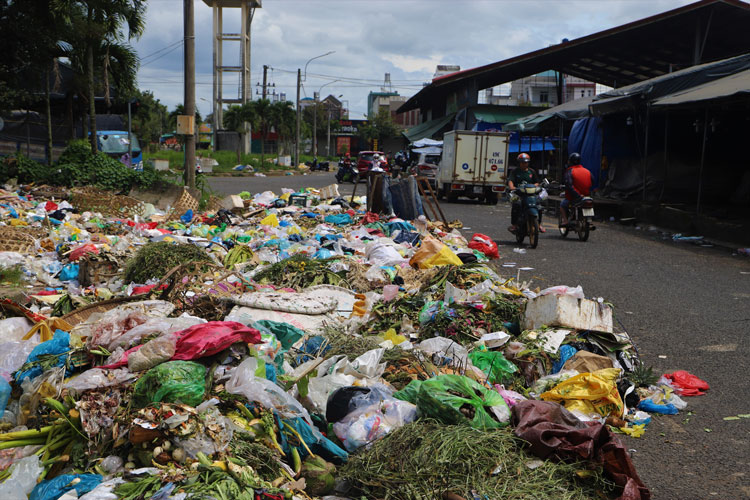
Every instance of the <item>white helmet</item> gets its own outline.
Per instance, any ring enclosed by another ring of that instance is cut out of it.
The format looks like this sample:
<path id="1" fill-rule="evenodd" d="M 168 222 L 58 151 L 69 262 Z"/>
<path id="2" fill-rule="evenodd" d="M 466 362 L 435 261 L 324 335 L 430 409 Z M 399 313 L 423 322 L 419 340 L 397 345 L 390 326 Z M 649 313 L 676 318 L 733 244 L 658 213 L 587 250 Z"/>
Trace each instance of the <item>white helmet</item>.
<path id="1" fill-rule="evenodd" d="M 376 154 L 373 155 L 373 160 L 378 160 L 380 159 L 380 155 L 376 153 Z"/>

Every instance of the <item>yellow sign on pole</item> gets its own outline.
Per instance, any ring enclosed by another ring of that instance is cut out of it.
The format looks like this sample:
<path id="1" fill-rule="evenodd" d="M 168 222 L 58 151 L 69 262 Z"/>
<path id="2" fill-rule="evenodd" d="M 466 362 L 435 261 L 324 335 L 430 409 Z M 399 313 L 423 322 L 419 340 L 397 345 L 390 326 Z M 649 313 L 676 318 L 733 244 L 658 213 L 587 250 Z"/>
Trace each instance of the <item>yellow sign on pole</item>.
<path id="1" fill-rule="evenodd" d="M 373 139 L 373 150 L 376 151 L 378 150 L 378 141 L 377 139 Z"/>
<path id="2" fill-rule="evenodd" d="M 194 135 L 194 126 L 195 120 L 194 116 L 186 115 L 178 115 L 177 118 L 177 131 L 176 131 L 178 135 Z"/>

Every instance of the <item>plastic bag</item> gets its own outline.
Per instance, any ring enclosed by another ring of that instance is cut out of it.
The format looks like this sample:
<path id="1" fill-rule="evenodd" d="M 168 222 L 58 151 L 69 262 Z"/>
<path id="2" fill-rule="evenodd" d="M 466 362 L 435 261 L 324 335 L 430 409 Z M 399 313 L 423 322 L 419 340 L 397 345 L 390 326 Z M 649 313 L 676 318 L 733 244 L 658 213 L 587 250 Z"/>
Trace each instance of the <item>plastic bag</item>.
<path id="1" fill-rule="evenodd" d="M 339 388 L 329 396 L 326 407 L 326 420 L 330 423 L 334 423 L 341 420 L 349 414 L 364 407 L 368 407 L 381 402 L 392 397 L 392 391 L 384 387 L 365 387 L 349 386 Z"/>
<path id="2" fill-rule="evenodd" d="M 32 326 L 32 323 L 24 317 L 14 317 L 0 320 L 0 344 L 6 342 L 20 342 Z"/>
<path id="3" fill-rule="evenodd" d="M 400 400 L 389 398 L 381 402 L 357 409 L 338 422 L 333 425 L 334 433 L 344 445 L 347 451 L 352 452 L 381 438 L 393 430 L 415 420 L 417 411 L 414 404 Z"/>
<path id="4" fill-rule="evenodd" d="M 424 340 L 415 346 L 417 350 L 423 353 L 428 354 L 432 357 L 432 361 L 439 366 L 448 365 L 456 366 L 457 365 L 466 366 L 468 357 L 468 351 L 461 345 L 445 337 L 435 337 L 433 338 Z"/>
<path id="5" fill-rule="evenodd" d="M 64 366 L 67 356 L 62 353 L 67 353 L 70 349 L 70 334 L 61 330 L 56 330 L 53 338 L 36 346 L 31 352 L 27 358 L 26 363 L 37 362 L 40 356 L 60 354 L 56 362 L 53 366 Z M 42 366 L 35 365 L 22 372 L 16 372 L 16 382 L 20 384 L 24 380 L 28 377 L 32 379 L 42 374 Z"/>
<path id="6" fill-rule="evenodd" d="M 480 369 L 488 376 L 487 381 L 491 384 L 498 384 L 509 378 L 518 370 L 515 364 L 505 359 L 500 351 L 474 351 L 468 356 L 474 366 Z"/>
<path id="7" fill-rule="evenodd" d="M 495 259 L 499 258 L 499 252 L 497 244 L 493 241 L 491 237 L 481 233 L 473 233 L 471 241 L 467 244 L 470 249 L 478 250 L 490 259 Z"/>
<path id="8" fill-rule="evenodd" d="M 575 355 L 578 351 L 576 348 L 570 345 L 565 344 L 560 346 L 558 353 L 560 358 L 554 362 L 551 373 L 555 374 L 561 371 L 566 362 Z"/>
<path id="9" fill-rule="evenodd" d="M 402 389 L 393 393 L 393 397 L 401 400 L 416 404 L 417 395 L 421 384 L 422 384 L 422 380 L 413 380 Z"/>
<path id="10" fill-rule="evenodd" d="M 188 361 L 171 361 L 161 364 L 147 371 L 136 383 L 134 388 L 133 401 L 138 408 L 142 408 L 154 402 L 162 402 L 181 403 L 195 407 L 203 400 L 205 389 L 206 368 L 200 364 Z"/>
<path id="11" fill-rule="evenodd" d="M 454 253 L 443 243 L 433 238 L 425 238 L 421 246 L 414 254 L 409 262 L 411 266 L 421 269 L 427 269 L 438 266 L 451 265 L 462 265 L 463 263 L 458 256 Z"/>
<path id="12" fill-rule="evenodd" d="M 29 496 L 29 500 L 56 500 L 69 491 L 75 489 L 78 496 L 82 495 L 91 491 L 103 480 L 102 476 L 98 474 L 65 474 L 56 477 L 50 480 L 46 480 L 36 485 Z M 78 480 L 75 484 L 71 484 L 74 480 Z"/>
<path id="13" fill-rule="evenodd" d="M 232 371 L 232 375 L 225 385 L 227 392 L 243 395 L 250 401 L 256 402 L 268 409 L 274 409 L 283 415 L 290 418 L 301 417 L 312 426 L 312 420 L 306 409 L 296 400 L 275 384 L 267 380 L 254 376 L 258 361 L 254 358 L 247 358 Z M 154 369 L 157 369 L 168 364 L 166 363 Z"/>
<path id="14" fill-rule="evenodd" d="M 503 398 L 510 408 L 521 401 L 525 401 L 528 399 L 518 392 L 506 389 L 501 385 L 495 385 L 495 388 L 497 391 Z"/>
<path id="15" fill-rule="evenodd" d="M 91 491 L 79 497 L 79 500 L 119 500 L 120 497 L 114 493 L 114 489 L 120 484 L 126 482 L 122 478 L 116 477 L 103 482 L 98 485 Z"/>
<path id="16" fill-rule="evenodd" d="M 422 382 L 417 393 L 417 407 L 421 416 L 433 418 L 446 424 L 457 424 L 469 420 L 472 427 L 480 429 L 488 429 L 501 427 L 508 424 L 510 417 L 510 410 L 501 395 L 464 376 L 458 375 L 441 375 Z"/>
<path id="17" fill-rule="evenodd" d="M 155 334 L 169 334 L 186 329 L 195 325 L 208 322 L 202 318 L 186 315 L 175 318 L 150 318 L 144 323 L 130 329 L 114 340 L 107 346 L 108 350 L 112 351 L 118 347 L 129 348 L 140 343 L 143 338 Z"/>
<path id="18" fill-rule="evenodd" d="M 13 465 L 10 477 L 0 484 L 0 497 L 4 500 L 28 500 L 29 494 L 37 483 L 37 479 L 44 469 L 40 463 L 38 455 L 34 454 L 20 460 Z"/>
<path id="19" fill-rule="evenodd" d="M 539 296 L 548 295 L 566 295 L 574 297 L 574 298 L 583 299 L 585 298 L 582 288 L 580 285 L 574 288 L 569 287 L 561 285 L 560 286 L 550 287 L 543 290 L 538 294 Z"/>
<path id="20" fill-rule="evenodd" d="M 696 376 L 684 370 L 679 370 L 669 374 L 662 375 L 666 378 L 671 381 L 678 394 L 685 396 L 696 396 L 705 394 L 705 391 L 709 390 L 709 384 Z"/>
<path id="21" fill-rule="evenodd" d="M 639 409 L 651 413 L 656 413 L 669 415 L 678 414 L 679 410 L 675 406 L 671 404 L 658 404 L 649 399 L 645 399 L 640 401 L 637 407 Z"/>
<path id="22" fill-rule="evenodd" d="M 97 368 L 92 368 L 68 380 L 63 386 L 64 389 L 72 390 L 79 393 L 91 389 L 113 386 L 130 383 L 137 377 L 124 368 L 113 370 L 105 370 Z"/>
<path id="23" fill-rule="evenodd" d="M 617 389 L 616 381 L 620 373 L 620 369 L 610 368 L 588 373 L 583 373 L 573 377 L 559 384 L 549 391 L 540 394 L 542 400 L 558 402 L 571 411 L 575 410 L 587 415 L 596 414 L 606 417 L 611 415 L 622 418 L 624 405 Z"/>
<path id="24" fill-rule="evenodd" d="M 4 414 L 8 401 L 11 395 L 12 389 L 9 383 L 4 377 L 0 377 L 0 418 L 2 418 Z"/>
<path id="25" fill-rule="evenodd" d="M 152 339 L 143 345 L 140 349 L 128 357 L 128 369 L 132 372 L 137 372 L 147 370 L 161 363 L 168 361 L 174 356 L 176 348 L 176 339 L 171 335 L 166 335 Z"/>

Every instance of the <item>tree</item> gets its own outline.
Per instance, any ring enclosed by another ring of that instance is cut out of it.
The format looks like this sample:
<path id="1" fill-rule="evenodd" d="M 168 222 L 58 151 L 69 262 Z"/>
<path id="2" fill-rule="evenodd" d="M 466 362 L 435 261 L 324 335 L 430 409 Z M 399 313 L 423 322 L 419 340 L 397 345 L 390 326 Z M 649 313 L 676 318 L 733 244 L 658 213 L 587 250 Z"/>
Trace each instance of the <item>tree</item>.
<path id="1" fill-rule="evenodd" d="M 237 145 L 237 162 L 241 163 L 241 152 L 244 136 L 247 132 L 246 123 L 252 123 L 256 120 L 253 108 L 246 104 L 242 105 L 230 105 L 223 115 L 223 124 L 225 129 L 234 131 L 239 134 L 239 139 Z"/>
<path id="2" fill-rule="evenodd" d="M 149 91 L 137 91 L 133 96 L 137 103 L 132 110 L 132 127 L 133 131 L 140 140 L 149 143 L 153 143 L 158 142 L 160 137 L 168 127 L 168 112 L 167 107 L 154 97 L 153 93 Z"/>
<path id="3" fill-rule="evenodd" d="M 380 108 L 376 116 L 370 116 L 368 124 L 361 128 L 361 136 L 366 140 L 377 140 L 379 144 L 388 139 L 398 136 L 400 129 L 393 120 L 387 108 Z"/>
<path id="4" fill-rule="evenodd" d="M 251 101 L 243 105 L 250 110 L 248 116 L 252 117 L 253 121 L 250 122 L 253 128 L 259 129 L 261 136 L 261 165 L 264 165 L 264 149 L 267 136 L 271 126 L 272 114 L 273 112 L 271 102 L 267 99 L 262 99 L 255 101 Z"/>
<path id="5" fill-rule="evenodd" d="M 140 37 L 144 30 L 146 5 L 144 0 L 54 0 L 54 4 L 58 11 L 66 13 L 74 29 L 73 51 L 80 57 L 83 53 L 86 81 L 86 91 L 89 110 L 89 126 L 91 149 L 95 152 L 97 148 L 96 125 L 95 89 L 96 81 L 94 76 L 98 65 L 102 71 L 105 96 L 109 96 L 109 75 L 121 80 L 120 85 L 129 80 L 134 82 L 138 63 L 133 51 L 124 41 Z M 111 66 L 113 58 L 121 63 L 117 67 Z"/>
<path id="6" fill-rule="evenodd" d="M 271 125 L 275 130 L 279 137 L 279 143 L 288 145 L 295 134 L 296 130 L 296 113 L 293 107 L 293 103 L 288 101 L 276 101 L 271 106 Z M 279 147 L 279 156 L 283 148 Z"/>

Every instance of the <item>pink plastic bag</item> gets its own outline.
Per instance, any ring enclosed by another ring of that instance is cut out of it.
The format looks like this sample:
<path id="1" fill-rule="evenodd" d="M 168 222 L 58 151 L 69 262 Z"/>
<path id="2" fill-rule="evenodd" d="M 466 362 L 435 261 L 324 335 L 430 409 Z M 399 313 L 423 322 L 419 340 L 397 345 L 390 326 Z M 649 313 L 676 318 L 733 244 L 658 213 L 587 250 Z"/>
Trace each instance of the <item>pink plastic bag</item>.
<path id="1" fill-rule="evenodd" d="M 675 388 L 678 394 L 685 396 L 693 396 L 704 395 L 706 391 L 710 389 L 709 384 L 696 376 L 684 370 L 679 370 L 669 374 L 664 374 L 664 377 L 670 380 Z"/>
<path id="2" fill-rule="evenodd" d="M 172 334 L 176 340 L 175 354 L 170 360 L 191 360 L 213 355 L 227 348 L 235 343 L 241 342 L 255 344 L 261 343 L 261 336 L 259 331 L 237 322 L 225 321 L 215 321 L 196 325 L 181 331 Z M 129 355 L 143 347 L 139 345 L 126 351 L 120 360 L 113 364 L 100 367 L 101 368 L 112 369 L 127 365 Z"/>
<path id="3" fill-rule="evenodd" d="M 468 245 L 469 248 L 479 251 L 489 258 L 491 259 L 495 259 L 499 258 L 499 252 L 497 244 L 493 241 L 491 237 L 481 233 L 474 233 L 471 240 Z"/>

